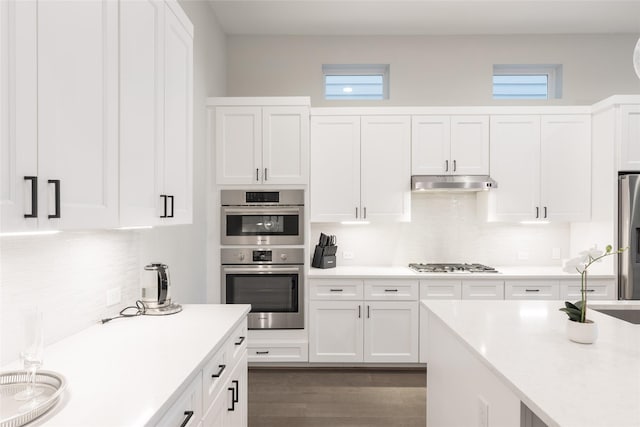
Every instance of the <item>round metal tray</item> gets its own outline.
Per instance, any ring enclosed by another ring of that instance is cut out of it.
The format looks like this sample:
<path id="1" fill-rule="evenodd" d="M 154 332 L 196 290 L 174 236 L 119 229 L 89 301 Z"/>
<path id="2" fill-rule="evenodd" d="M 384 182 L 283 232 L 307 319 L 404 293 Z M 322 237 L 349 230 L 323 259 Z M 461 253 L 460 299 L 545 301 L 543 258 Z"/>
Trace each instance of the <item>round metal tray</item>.
<path id="1" fill-rule="evenodd" d="M 19 401 L 14 399 L 14 395 L 27 387 L 28 381 L 28 373 L 25 371 L 18 371 L 0 372 L 0 427 L 17 427 L 22 426 L 41 416 L 53 407 L 59 400 L 66 387 L 66 381 L 64 377 L 56 372 L 40 370 L 36 374 L 36 387 L 43 392 L 38 396 L 35 404 L 27 409 L 22 409 L 28 401 Z"/>

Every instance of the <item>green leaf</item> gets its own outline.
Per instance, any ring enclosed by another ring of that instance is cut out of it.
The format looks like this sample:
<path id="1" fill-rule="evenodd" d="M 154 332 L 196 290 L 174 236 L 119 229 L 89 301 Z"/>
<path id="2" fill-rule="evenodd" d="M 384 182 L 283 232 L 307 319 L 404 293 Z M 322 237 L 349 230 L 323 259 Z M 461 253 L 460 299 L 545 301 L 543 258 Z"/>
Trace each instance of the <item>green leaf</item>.
<path id="1" fill-rule="evenodd" d="M 579 301 L 574 304 L 570 302 L 566 301 L 565 304 L 566 308 L 578 310 L 581 310 L 581 301 Z"/>
<path id="2" fill-rule="evenodd" d="M 570 320 L 579 322 L 581 319 L 581 311 L 573 308 L 564 307 L 566 308 L 560 308 L 559 310 L 564 312 L 568 315 Z"/>

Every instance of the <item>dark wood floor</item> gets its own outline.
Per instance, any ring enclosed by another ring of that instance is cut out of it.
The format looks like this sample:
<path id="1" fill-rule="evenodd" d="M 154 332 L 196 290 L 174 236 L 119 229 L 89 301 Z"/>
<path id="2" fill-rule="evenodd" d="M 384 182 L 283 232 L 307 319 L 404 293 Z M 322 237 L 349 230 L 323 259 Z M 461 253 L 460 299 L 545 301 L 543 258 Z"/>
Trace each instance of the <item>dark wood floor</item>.
<path id="1" fill-rule="evenodd" d="M 426 371 L 422 369 L 400 370 L 322 368 L 318 369 L 283 369 L 249 368 L 249 427 L 325 427 L 370 426 L 401 427 L 426 426 Z"/>

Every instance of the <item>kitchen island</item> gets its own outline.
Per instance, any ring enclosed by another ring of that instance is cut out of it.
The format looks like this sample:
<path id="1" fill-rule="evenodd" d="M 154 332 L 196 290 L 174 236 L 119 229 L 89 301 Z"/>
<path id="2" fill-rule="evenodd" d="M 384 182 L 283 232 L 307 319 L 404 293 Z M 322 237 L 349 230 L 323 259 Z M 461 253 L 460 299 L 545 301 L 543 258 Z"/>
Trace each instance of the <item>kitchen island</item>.
<path id="1" fill-rule="evenodd" d="M 565 334 L 566 315 L 558 310 L 563 301 L 444 301 L 422 300 L 421 304 L 428 315 L 427 392 L 427 426 L 478 426 L 483 427 L 546 426 L 602 426 L 631 427 L 640 425 L 640 327 L 592 310 L 587 315 L 599 324 L 599 339 L 592 345 L 577 344 L 568 340 Z"/>
<path id="2" fill-rule="evenodd" d="M 185 419 L 186 410 L 175 405 L 184 402 L 193 413 L 188 424 L 196 426 L 215 408 L 216 394 L 226 397 L 225 390 L 218 391 L 214 380 L 226 381 L 235 363 L 238 375 L 246 380 L 246 318 L 250 305 L 184 305 L 181 313 L 165 316 L 142 316 L 116 319 L 104 324 L 98 324 L 44 348 L 44 369 L 62 374 L 67 379 L 67 388 L 60 402 L 48 413 L 31 425 L 70 427 L 75 426 L 139 426 L 172 424 L 179 425 Z M 213 379 L 207 370 L 221 374 L 220 365 L 229 364 L 225 373 Z M 3 371 L 20 369 L 20 363 L 3 367 Z M 246 396 L 246 387 L 233 396 Z M 226 401 L 221 405 L 226 410 Z"/>

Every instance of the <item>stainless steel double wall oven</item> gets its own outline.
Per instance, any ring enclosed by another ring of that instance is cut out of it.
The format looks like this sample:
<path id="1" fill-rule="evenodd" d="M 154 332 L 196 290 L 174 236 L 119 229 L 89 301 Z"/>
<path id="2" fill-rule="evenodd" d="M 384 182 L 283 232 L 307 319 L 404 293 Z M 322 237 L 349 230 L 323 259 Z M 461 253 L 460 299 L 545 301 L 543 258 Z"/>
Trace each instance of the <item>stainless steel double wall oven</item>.
<path id="1" fill-rule="evenodd" d="M 304 214 L 304 190 L 261 191 L 245 190 L 221 190 L 221 247 L 222 299 L 226 304 L 252 304 L 252 309 L 248 317 L 248 328 L 253 329 L 304 329 Z"/>

